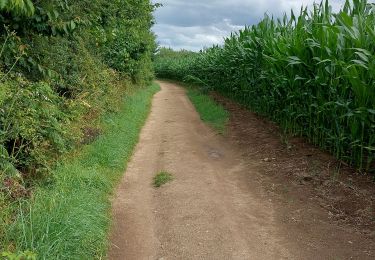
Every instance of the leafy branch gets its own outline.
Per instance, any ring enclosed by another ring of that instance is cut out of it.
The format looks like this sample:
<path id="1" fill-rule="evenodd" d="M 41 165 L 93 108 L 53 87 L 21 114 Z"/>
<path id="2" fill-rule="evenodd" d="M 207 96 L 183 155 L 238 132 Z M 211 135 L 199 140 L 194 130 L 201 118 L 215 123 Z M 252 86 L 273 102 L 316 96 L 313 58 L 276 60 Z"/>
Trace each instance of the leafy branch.
<path id="1" fill-rule="evenodd" d="M 8 12 L 14 13 L 16 15 L 20 15 L 31 16 L 35 13 L 35 8 L 31 0 L 0 0 L 0 10 L 4 10 Z"/>
<path id="2" fill-rule="evenodd" d="M 8 70 L 0 79 L 0 83 L 4 81 L 9 75 L 14 68 L 22 57 L 25 55 L 26 45 L 22 45 L 21 43 L 18 48 L 18 55 L 14 58 L 16 58 L 15 61 Z M 8 27 L 5 27 L 6 32 L 6 37 L 0 52 L 0 58 L 1 58 L 3 54 L 7 44 L 9 40 L 16 37 L 16 33 L 14 31 L 10 31 Z"/>

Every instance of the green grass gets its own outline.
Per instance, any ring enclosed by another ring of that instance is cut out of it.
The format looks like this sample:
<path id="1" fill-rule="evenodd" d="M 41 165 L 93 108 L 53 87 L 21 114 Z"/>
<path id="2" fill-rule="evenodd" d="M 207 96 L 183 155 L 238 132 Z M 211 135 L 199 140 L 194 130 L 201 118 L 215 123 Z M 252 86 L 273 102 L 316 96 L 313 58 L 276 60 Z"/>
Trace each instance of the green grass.
<path id="1" fill-rule="evenodd" d="M 108 233 L 111 221 L 110 215 L 111 209 L 110 197 L 116 185 L 125 171 L 127 163 L 138 140 L 140 130 L 148 115 L 153 94 L 159 90 L 159 86 L 155 84 L 148 88 L 138 90 L 126 97 L 123 102 L 123 106 L 120 113 L 108 115 L 103 121 L 105 133 L 93 143 L 85 147 L 75 155 L 63 162 L 54 172 L 55 178 L 53 182 L 37 189 L 31 202 L 26 202 L 20 206 L 21 212 L 13 225 L 9 226 L 6 232 L 6 244 L 20 251 L 30 250 L 38 254 L 38 259 L 105 259 L 108 246 Z"/>
<path id="2" fill-rule="evenodd" d="M 160 171 L 154 178 L 154 186 L 158 188 L 167 183 L 173 180 L 173 175 L 165 171 Z"/>
<path id="3" fill-rule="evenodd" d="M 219 133 L 223 134 L 225 133 L 226 125 L 229 120 L 229 112 L 224 109 L 224 107 L 217 103 L 209 96 L 196 89 L 192 88 L 188 88 L 187 93 L 188 96 L 195 107 L 197 111 L 200 115 L 201 119 L 208 124 L 218 131 Z"/>

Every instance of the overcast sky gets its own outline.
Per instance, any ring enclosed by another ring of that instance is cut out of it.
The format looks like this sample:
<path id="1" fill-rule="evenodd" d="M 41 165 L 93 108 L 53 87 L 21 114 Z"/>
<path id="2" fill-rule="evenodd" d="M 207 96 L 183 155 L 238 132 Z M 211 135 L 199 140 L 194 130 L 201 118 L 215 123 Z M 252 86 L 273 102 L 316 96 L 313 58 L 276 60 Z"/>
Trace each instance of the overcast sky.
<path id="1" fill-rule="evenodd" d="M 153 0 L 153 2 L 163 3 L 163 6 L 156 11 L 155 16 L 157 23 L 152 30 L 156 33 L 160 45 L 176 49 L 199 50 L 205 47 L 209 47 L 215 44 L 221 44 L 224 37 L 230 35 L 231 31 L 236 31 L 244 27 L 244 25 L 250 25 L 258 23 L 266 13 L 279 17 L 285 12 L 289 13 L 291 9 L 300 10 L 301 5 L 312 5 L 315 0 Z M 330 2 L 334 10 L 339 10 L 345 0 L 331 0 Z"/>

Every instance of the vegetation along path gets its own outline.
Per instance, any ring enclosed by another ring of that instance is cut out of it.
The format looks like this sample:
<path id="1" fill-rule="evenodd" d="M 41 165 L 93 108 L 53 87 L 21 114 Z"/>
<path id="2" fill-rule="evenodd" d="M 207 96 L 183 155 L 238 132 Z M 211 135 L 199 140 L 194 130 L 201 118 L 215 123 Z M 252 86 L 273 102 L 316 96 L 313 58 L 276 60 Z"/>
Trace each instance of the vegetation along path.
<path id="1" fill-rule="evenodd" d="M 251 156 L 244 157 L 242 149 L 232 141 L 230 135 L 220 135 L 202 122 L 194 107 L 186 95 L 184 89 L 172 83 L 160 82 L 162 90 L 155 95 L 151 113 L 141 135 L 140 140 L 113 202 L 113 212 L 114 220 L 111 235 L 110 259 L 373 259 L 374 255 L 370 248 L 375 248 L 371 239 L 365 238 L 348 226 L 344 227 L 333 224 L 326 220 L 324 209 L 317 207 L 312 203 L 302 203 L 295 205 L 300 208 L 293 212 L 285 212 L 285 205 L 292 202 L 286 198 L 274 199 L 264 187 L 264 182 L 271 181 L 262 176 L 263 162 Z M 153 185 L 153 177 L 162 170 L 172 174 L 173 180 L 157 189 Z"/>

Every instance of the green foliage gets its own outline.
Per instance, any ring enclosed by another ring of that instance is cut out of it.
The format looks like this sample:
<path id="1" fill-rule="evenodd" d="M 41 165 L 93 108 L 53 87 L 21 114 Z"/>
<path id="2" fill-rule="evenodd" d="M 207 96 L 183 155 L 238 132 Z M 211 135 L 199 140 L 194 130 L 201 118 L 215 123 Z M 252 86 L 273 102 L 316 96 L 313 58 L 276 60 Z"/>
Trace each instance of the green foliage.
<path id="1" fill-rule="evenodd" d="M 30 251 L 26 251 L 21 253 L 20 253 L 2 252 L 0 256 L 3 258 L 0 258 L 0 259 L 13 260 L 35 260 L 37 259 L 37 255 L 34 253 Z"/>
<path id="2" fill-rule="evenodd" d="M 138 141 L 139 132 L 147 117 L 151 104 L 152 97 L 160 88 L 155 84 L 150 87 L 128 94 L 122 101 L 120 113 L 108 114 L 103 118 L 104 134 L 91 144 L 86 146 L 80 153 L 76 153 L 66 158 L 53 172 L 54 180 L 41 185 L 34 193 L 33 201 L 24 201 L 20 203 L 22 210 L 13 224 L 7 226 L 5 234 L 6 245 L 12 245 L 14 251 L 30 250 L 37 254 L 38 259 L 105 259 L 106 251 L 108 247 L 107 234 L 110 227 L 110 209 L 111 205 L 109 197 L 125 170 L 127 162 L 130 158 L 134 148 Z"/>
<path id="3" fill-rule="evenodd" d="M 0 30 L 0 112 L 0 144 L 8 153 L 7 161 L 20 171 L 29 175 L 48 171 L 60 154 L 68 150 L 74 145 L 80 143 L 81 131 L 77 125 L 78 120 L 93 119 L 107 110 L 115 110 L 118 101 L 124 91 L 124 84 L 119 84 L 120 74 L 140 85 L 147 85 L 153 77 L 151 55 L 156 47 L 154 35 L 150 31 L 153 21 L 152 13 L 155 7 L 148 0 L 126 1 L 85 0 L 81 1 L 65 0 L 43 0 L 39 1 L 21 0 L 0 0 L 0 24 L 4 25 Z"/>
<path id="4" fill-rule="evenodd" d="M 156 48 L 154 36 L 150 29 L 153 23 L 152 12 L 157 5 L 153 5 L 149 0 L 79 0 L 0 0 L 0 249 L 3 250 L 4 230 L 10 226 L 15 219 L 25 217 L 19 213 L 30 214 L 18 205 L 29 204 L 34 210 L 33 201 L 28 200 L 39 183 L 58 181 L 63 182 L 65 177 L 53 174 L 61 174 L 75 181 L 70 172 L 54 170 L 59 164 L 61 156 L 75 148 L 93 141 L 103 131 L 99 122 L 101 115 L 119 110 L 128 87 L 136 84 L 140 87 L 148 85 L 153 77 L 151 55 Z M 98 195 L 92 189 L 72 191 L 71 196 L 81 193 L 84 197 L 80 197 L 82 211 L 93 209 L 95 205 L 85 204 L 87 197 Z M 46 192 L 44 195 L 63 202 L 70 190 L 61 189 L 60 198 Z M 44 219 L 40 219 L 40 224 L 29 229 L 37 235 L 45 231 Z M 28 240 L 29 244 L 22 244 L 24 250 L 33 249 L 37 246 Z M 10 252 L 18 252 L 19 243 L 16 250 L 12 247 L 13 241 L 9 240 L 7 246 Z M 85 223 L 81 222 L 82 226 L 77 226 L 76 233 L 83 232 Z M 95 239 L 91 238 L 82 242 L 89 244 Z M 108 177 L 97 171 L 98 178 Z M 85 174 L 91 174 L 90 169 L 85 169 Z M 17 259 L 17 254 L 7 256 Z M 50 221 L 59 220 L 57 215 Z M 45 244 L 45 249 L 53 244 Z M 71 209 L 66 205 L 66 212 Z M 74 213 L 79 214 L 78 208 Z M 67 184 L 74 185 L 74 181 Z"/>
<path id="5" fill-rule="evenodd" d="M 374 29 L 375 19 L 375 5 L 363 0 L 346 1 L 342 10 L 335 14 L 331 12 L 328 1 L 315 5 L 312 11 L 302 8 L 298 17 L 292 12 L 290 16 L 285 15 L 282 19 L 275 19 L 267 16 L 258 24 L 235 33 L 225 40 L 224 46 L 215 46 L 199 53 L 186 55 L 186 51 L 180 54 L 180 58 L 176 62 L 175 54 L 171 57 L 156 57 L 155 69 L 159 77 L 176 79 L 197 80 L 246 105 L 254 111 L 266 116 L 277 122 L 290 133 L 306 137 L 312 142 L 331 152 L 339 158 L 348 162 L 361 170 L 375 171 L 375 145 L 375 33 Z"/>
<path id="6" fill-rule="evenodd" d="M 154 35 L 149 33 L 151 26 L 154 24 L 152 14 L 155 6 L 150 4 L 149 1 L 140 1 L 134 0 L 123 2 L 125 1 L 114 1 L 109 4 L 109 9 L 116 10 L 117 16 L 111 19 L 106 16 L 105 23 L 116 29 L 105 30 L 105 37 L 97 43 L 102 49 L 104 53 L 106 63 L 112 68 L 124 72 L 134 80 L 139 82 L 144 78 L 148 81 L 153 78 L 153 74 L 150 74 L 151 68 L 151 56 L 154 52 L 156 47 Z M 128 30 L 133 27 L 138 29 Z"/>
<path id="7" fill-rule="evenodd" d="M 44 167 L 48 165 L 47 160 L 54 158 L 64 151 L 67 146 L 66 143 L 69 139 L 66 135 L 68 123 L 68 116 L 63 112 L 62 105 L 64 104 L 62 98 L 55 93 L 48 84 L 40 82 L 34 83 L 16 81 L 12 82 L 8 81 L 3 87 L 8 88 L 7 94 L 2 102 L 2 112 L 0 115 L 0 124 L 2 127 L 0 134 L 0 144 L 3 144 L 11 159 L 11 163 L 18 169 L 25 170 L 32 168 L 36 171 L 42 171 Z"/>
<path id="8" fill-rule="evenodd" d="M 25 15 L 30 16 L 34 14 L 35 10 L 34 6 L 31 0 L 0 0 L 0 10 L 5 10 L 5 11 L 13 13 L 17 15 Z"/>
<path id="9" fill-rule="evenodd" d="M 195 64 L 196 59 L 200 56 L 198 55 L 200 54 L 192 52 L 183 50 L 184 51 L 175 52 L 171 49 L 165 48 L 161 48 L 158 52 L 155 58 L 154 66 L 156 74 L 160 78 L 165 78 L 177 80 L 184 80 L 188 81 L 186 77 L 192 76 L 190 70 L 193 69 L 192 64 Z M 188 75 L 184 73 L 189 72 Z"/>

